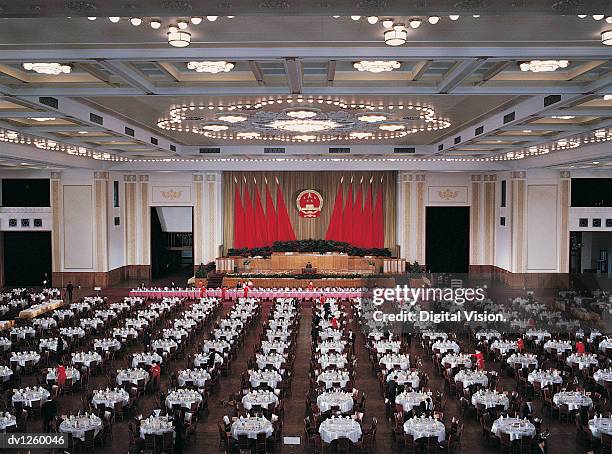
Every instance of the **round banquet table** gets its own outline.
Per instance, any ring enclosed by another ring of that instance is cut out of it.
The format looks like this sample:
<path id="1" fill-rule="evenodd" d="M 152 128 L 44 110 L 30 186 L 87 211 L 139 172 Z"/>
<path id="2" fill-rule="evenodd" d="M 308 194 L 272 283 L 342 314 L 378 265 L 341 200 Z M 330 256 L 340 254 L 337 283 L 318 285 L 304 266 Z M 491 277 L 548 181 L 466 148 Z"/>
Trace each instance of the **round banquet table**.
<path id="1" fill-rule="evenodd" d="M 37 364 L 40 360 L 40 355 L 35 352 L 16 352 L 18 353 L 13 352 L 10 361 L 18 363 L 21 367 L 25 367 L 26 363 L 30 363 Z"/>
<path id="2" fill-rule="evenodd" d="M 126 406 L 129 402 L 129 396 L 128 392 L 123 389 L 116 389 L 100 390 L 94 391 L 94 395 L 91 401 L 94 405 L 104 404 L 108 408 L 114 408 L 116 402 L 123 402 Z"/>
<path id="3" fill-rule="evenodd" d="M 498 350 L 502 354 L 506 354 L 510 352 L 518 352 L 518 346 L 517 342 L 513 341 L 495 340 L 490 346 L 492 350 Z"/>
<path id="4" fill-rule="evenodd" d="M 80 380 L 80 373 L 78 369 L 70 367 L 65 368 L 66 374 L 66 379 L 72 379 L 73 383 Z M 47 383 L 51 384 L 55 384 L 57 377 L 57 368 L 53 368 L 49 370 L 46 376 Z"/>
<path id="5" fill-rule="evenodd" d="M 260 433 L 265 433 L 267 437 L 271 436 L 274 430 L 271 422 L 265 418 L 261 417 L 251 417 L 245 418 L 241 417 L 232 424 L 231 429 L 232 437 L 236 439 L 241 435 L 247 435 L 248 438 L 253 439 L 257 439 L 257 435 Z"/>
<path id="6" fill-rule="evenodd" d="M 587 368 L 591 366 L 598 366 L 598 361 L 596 355 L 587 353 L 579 354 L 575 353 L 567 357 L 566 362 L 568 365 L 572 366 L 573 364 L 577 364 L 580 370 Z"/>
<path id="7" fill-rule="evenodd" d="M 531 422 L 517 418 L 509 418 L 499 417 L 492 425 L 491 432 L 498 436 L 502 433 L 506 433 L 510 435 L 510 441 L 518 440 L 523 437 L 528 436 L 534 436 L 536 432 L 535 426 Z"/>
<path id="8" fill-rule="evenodd" d="M 479 384 L 485 387 L 488 385 L 488 378 L 485 372 L 480 371 L 462 370 L 455 375 L 454 379 L 456 383 L 462 383 L 463 388 L 467 388 L 475 384 Z"/>
<path id="9" fill-rule="evenodd" d="M 170 422 L 166 416 L 150 416 L 150 417 L 142 421 L 140 427 L 140 435 L 143 440 L 147 434 L 160 435 L 169 432 L 175 432 L 171 420 Z"/>
<path id="10" fill-rule="evenodd" d="M 82 364 L 88 368 L 90 368 L 92 364 L 97 364 L 103 360 L 100 354 L 96 352 L 80 352 L 72 355 L 71 362 L 75 365 Z"/>
<path id="11" fill-rule="evenodd" d="M 530 383 L 539 382 L 541 387 L 545 387 L 551 385 L 558 384 L 562 384 L 563 380 L 562 376 L 557 373 L 552 372 L 547 370 L 537 370 L 529 373 L 527 378 Z"/>
<path id="12" fill-rule="evenodd" d="M 480 331 L 475 335 L 478 340 L 483 340 L 481 339 L 489 340 L 495 338 L 499 338 L 502 336 L 501 335 L 498 331 L 494 330 L 482 330 L 484 331 Z"/>
<path id="13" fill-rule="evenodd" d="M 199 404 L 202 400 L 202 396 L 196 391 L 191 390 L 187 389 L 178 389 L 168 394 L 165 401 L 168 408 L 171 408 L 175 405 L 180 405 L 185 408 L 190 409 L 195 402 Z"/>
<path id="14" fill-rule="evenodd" d="M 332 409 L 335 406 L 339 407 L 341 412 L 344 413 L 350 412 L 352 410 L 354 403 L 353 398 L 351 393 L 344 392 L 340 391 L 331 391 L 323 393 L 317 397 L 317 405 L 322 413 Z"/>
<path id="15" fill-rule="evenodd" d="M 588 426 L 592 433 L 593 437 L 600 438 L 602 433 L 609 434 L 607 435 L 612 435 L 612 418 L 604 418 L 596 417 L 596 418 L 589 420 Z"/>
<path id="16" fill-rule="evenodd" d="M 148 372 L 141 368 L 137 368 L 135 369 L 126 369 L 118 371 L 116 379 L 117 383 L 121 386 L 124 382 L 128 382 L 132 384 L 137 385 L 139 380 L 144 380 L 145 383 L 149 380 L 149 376 Z"/>
<path id="17" fill-rule="evenodd" d="M 515 365 L 519 365 L 523 368 L 527 368 L 533 364 L 536 368 L 538 365 L 538 361 L 536 357 L 531 355 L 521 354 L 514 354 L 507 358 L 507 363 L 513 367 L 515 367 Z"/>
<path id="18" fill-rule="evenodd" d="M 331 417 L 322 422 L 319 428 L 319 433 L 322 439 L 325 443 L 329 443 L 340 438 L 347 438 L 354 443 L 358 442 L 361 437 L 362 433 L 361 427 L 359 423 L 349 417 Z"/>
<path id="19" fill-rule="evenodd" d="M 247 411 L 251 410 L 254 405 L 260 406 L 265 409 L 273 408 L 277 405 L 278 401 L 278 397 L 272 392 L 268 391 L 252 391 L 243 396 L 242 403 L 244 407 Z"/>
<path id="20" fill-rule="evenodd" d="M 5 432 L 7 427 L 16 426 L 17 421 L 15 416 L 7 412 L 3 414 L 5 415 L 0 414 L 0 431 Z"/>
<path id="21" fill-rule="evenodd" d="M 477 392 L 472 395 L 472 403 L 475 407 L 478 404 L 482 404 L 487 409 L 494 408 L 498 405 L 503 405 L 505 411 L 509 406 L 509 399 L 505 394 L 494 391 L 488 390 L 483 390 Z"/>
<path id="22" fill-rule="evenodd" d="M 612 369 L 601 369 L 596 371 L 593 375 L 594 380 L 599 384 L 604 385 L 606 381 L 607 382 L 612 382 Z"/>
<path id="23" fill-rule="evenodd" d="M 282 354 L 288 347 L 288 343 L 281 341 L 269 341 L 265 340 L 267 341 L 262 341 L 261 345 L 262 351 L 266 354 L 274 353 L 274 352 Z"/>
<path id="24" fill-rule="evenodd" d="M 472 367 L 472 361 L 470 356 L 465 354 L 448 354 L 442 358 L 442 364 L 448 368 L 454 368 L 460 365 L 464 365 L 467 369 Z"/>
<path id="25" fill-rule="evenodd" d="M 345 368 L 348 363 L 348 361 L 345 355 L 336 353 L 327 354 L 321 355 L 318 362 L 324 370 L 330 366 L 335 366 L 338 368 Z"/>
<path id="26" fill-rule="evenodd" d="M 410 384 L 412 388 L 419 388 L 420 379 L 418 373 L 413 371 L 399 370 L 392 370 L 387 374 L 386 381 L 388 382 L 393 380 L 400 385 Z"/>
<path id="27" fill-rule="evenodd" d="M 544 349 L 549 352 L 553 350 L 557 352 L 557 354 L 560 354 L 572 350 L 572 345 L 568 342 L 549 340 L 544 345 Z"/>
<path id="28" fill-rule="evenodd" d="M 258 371 L 254 371 L 250 373 L 249 380 L 253 387 L 258 387 L 262 384 L 266 384 L 272 388 L 276 390 L 277 385 L 282 379 L 281 375 L 277 371 L 273 370 L 260 370 Z"/>
<path id="29" fill-rule="evenodd" d="M 421 418 L 413 417 L 405 422 L 403 427 L 405 433 L 413 436 L 414 440 L 421 438 L 433 437 L 437 437 L 438 441 L 441 442 L 445 440 L 445 427 L 443 423 L 433 418 Z"/>
<path id="30" fill-rule="evenodd" d="M 373 342 L 373 348 L 375 348 L 378 353 L 395 353 L 395 354 L 399 353 L 401 346 L 401 342 L 397 341 L 391 341 L 381 340 Z"/>
<path id="31" fill-rule="evenodd" d="M 101 349 L 104 351 L 115 351 L 121 349 L 121 343 L 117 339 L 111 338 L 105 338 L 103 339 L 96 339 L 94 342 L 94 349 Z"/>
<path id="32" fill-rule="evenodd" d="M 282 355 L 273 353 L 268 355 L 256 354 L 256 362 L 259 368 L 262 369 L 266 368 L 268 365 L 278 370 L 280 369 L 286 358 Z"/>
<path id="33" fill-rule="evenodd" d="M 410 368 L 409 355 L 399 354 L 385 354 L 380 358 L 379 363 L 384 365 L 388 370 L 393 369 L 396 365 L 400 367 L 400 369 L 404 370 L 408 370 Z"/>
<path id="34" fill-rule="evenodd" d="M 317 378 L 317 382 L 325 384 L 326 389 L 331 389 L 334 385 L 334 383 L 340 383 L 340 387 L 345 387 L 350 379 L 347 371 L 328 370 L 322 372 Z"/>
<path id="35" fill-rule="evenodd" d="M 582 407 L 591 407 L 593 403 L 591 398 L 579 392 L 573 391 L 563 391 L 558 393 L 553 396 L 553 402 L 557 405 L 567 404 L 570 411 L 578 410 Z"/>
<path id="36" fill-rule="evenodd" d="M 133 353 L 132 366 L 134 368 L 136 368 L 143 364 L 150 366 L 154 363 L 162 364 L 162 357 L 156 353 Z"/>
<path id="37" fill-rule="evenodd" d="M 425 393 L 419 392 L 407 392 L 405 391 L 396 396 L 394 403 L 402 405 L 404 411 L 409 412 L 414 408 L 419 406 L 423 402 L 427 402 L 429 395 Z"/>
<path id="38" fill-rule="evenodd" d="M 342 341 L 325 341 L 320 343 L 317 347 L 317 351 L 326 354 L 330 352 L 336 352 L 340 353 L 345 350 L 346 342 Z"/>
<path id="39" fill-rule="evenodd" d="M 0 366 L 0 380 L 1 382 L 5 382 L 9 381 L 11 376 L 13 372 L 11 368 L 7 366 Z"/>
<path id="40" fill-rule="evenodd" d="M 87 414 L 76 417 L 74 415 L 63 421 L 60 425 L 59 430 L 63 433 L 70 433 L 74 437 L 83 440 L 85 439 L 85 432 L 94 429 L 94 435 L 96 435 L 102 430 L 102 420 L 94 414 L 88 415 Z"/>
<path id="41" fill-rule="evenodd" d="M 24 388 L 18 390 L 13 394 L 12 399 L 12 403 L 19 402 L 23 402 L 25 406 L 32 407 L 32 402 L 39 401 L 42 403 L 41 404 L 45 402 L 49 399 L 50 395 L 49 391 L 41 387 L 34 387 L 30 389 Z"/>
<path id="42" fill-rule="evenodd" d="M 177 378 L 178 382 L 180 386 L 186 386 L 191 383 L 200 388 L 204 387 L 206 381 L 211 379 L 210 373 L 203 369 L 199 368 L 197 369 L 190 369 L 182 370 L 179 374 Z"/>
<path id="43" fill-rule="evenodd" d="M 453 341 L 444 340 L 442 341 L 438 341 L 434 342 L 431 346 L 432 350 L 439 350 L 441 354 L 446 354 L 444 353 L 450 352 L 459 353 L 461 347 L 457 343 Z"/>

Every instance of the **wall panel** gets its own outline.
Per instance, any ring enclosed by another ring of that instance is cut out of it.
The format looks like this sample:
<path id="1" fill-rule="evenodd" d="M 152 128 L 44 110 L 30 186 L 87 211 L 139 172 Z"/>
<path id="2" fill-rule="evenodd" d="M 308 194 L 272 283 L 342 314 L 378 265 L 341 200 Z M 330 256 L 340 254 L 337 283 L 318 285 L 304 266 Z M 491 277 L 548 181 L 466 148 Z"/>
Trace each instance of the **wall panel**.
<path id="1" fill-rule="evenodd" d="M 94 245 L 93 236 L 93 212 L 92 189 L 92 185 L 64 185 L 63 190 L 63 204 L 64 250 L 64 269 L 93 269 L 93 249 Z"/>

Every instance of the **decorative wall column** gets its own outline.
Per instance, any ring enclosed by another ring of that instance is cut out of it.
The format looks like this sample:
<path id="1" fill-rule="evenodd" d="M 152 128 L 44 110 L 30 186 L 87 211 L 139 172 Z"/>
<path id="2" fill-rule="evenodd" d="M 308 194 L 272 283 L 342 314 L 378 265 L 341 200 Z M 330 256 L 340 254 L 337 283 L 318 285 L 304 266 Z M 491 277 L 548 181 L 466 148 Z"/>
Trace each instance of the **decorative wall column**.
<path id="1" fill-rule="evenodd" d="M 139 175 L 138 178 L 139 183 L 138 187 L 139 197 L 139 232 L 138 239 L 140 253 L 138 265 L 151 265 L 150 248 L 150 231 L 151 223 L 150 218 L 149 195 L 149 175 Z"/>
<path id="2" fill-rule="evenodd" d="M 416 183 L 416 249 L 415 260 L 421 264 L 425 264 L 425 220 L 425 174 L 418 174 L 413 177 Z"/>
<path id="3" fill-rule="evenodd" d="M 125 247 L 126 259 L 125 261 L 126 265 L 137 265 L 137 231 L 138 227 L 137 212 L 136 187 L 136 175 L 124 175 L 125 213 L 125 228 L 126 236 Z"/>
<path id="4" fill-rule="evenodd" d="M 482 264 L 481 253 L 481 208 L 480 203 L 481 199 L 482 175 L 471 175 L 471 183 L 470 218 L 470 265 L 475 264 Z"/>
<path id="5" fill-rule="evenodd" d="M 204 247 L 204 257 L 205 262 L 209 262 L 215 260 L 219 253 L 218 248 L 219 243 L 217 239 L 220 225 L 219 223 L 221 210 L 217 202 L 220 195 L 217 186 L 220 179 L 218 174 L 213 173 L 209 173 L 205 176 L 204 197 L 204 208 L 206 215 L 207 222 L 206 224 L 207 228 L 205 236 Z"/>
<path id="6" fill-rule="evenodd" d="M 52 172 L 50 181 L 51 189 L 52 225 L 51 241 L 52 255 L 52 273 L 60 273 L 62 270 L 62 234 L 61 230 L 62 220 L 62 201 L 61 174 L 58 172 Z"/>
<path id="7" fill-rule="evenodd" d="M 486 265 L 494 265 L 495 257 L 495 237 L 496 219 L 495 192 L 497 177 L 494 173 L 490 175 L 484 175 L 484 191 L 483 214 L 483 225 L 484 229 L 483 246 L 483 263 Z"/>
<path id="8" fill-rule="evenodd" d="M 193 243 L 194 265 L 196 269 L 199 264 L 204 262 L 205 253 L 203 244 L 204 236 L 204 221 L 208 217 L 204 215 L 203 204 L 203 175 L 193 175 L 193 181 L 195 197 L 193 215 Z"/>
<path id="9" fill-rule="evenodd" d="M 522 273 L 526 272 L 527 254 L 527 246 L 526 242 L 527 226 L 526 212 L 527 208 L 526 191 L 526 171 L 516 171 L 511 173 L 511 201 L 512 205 L 511 228 L 512 261 L 511 262 L 512 268 L 510 271 L 516 273 Z"/>
<path id="10" fill-rule="evenodd" d="M 558 202 L 559 210 L 559 241 L 558 245 L 559 271 L 561 273 L 569 273 L 569 219 L 570 197 L 570 192 L 571 176 L 569 171 L 561 171 L 560 173 L 559 192 L 558 190 L 559 198 Z"/>
<path id="11" fill-rule="evenodd" d="M 104 272 L 108 271 L 108 234 L 107 230 L 108 226 L 107 208 L 108 202 L 108 172 L 94 172 L 94 208 L 93 212 L 94 218 L 94 271 L 100 272 Z"/>
<path id="12" fill-rule="evenodd" d="M 413 175 L 405 172 L 398 172 L 398 196 L 399 200 L 398 207 L 398 235 L 400 250 L 400 257 L 409 261 L 413 261 L 412 237 L 413 239 L 411 217 L 412 219 L 412 185 Z"/>

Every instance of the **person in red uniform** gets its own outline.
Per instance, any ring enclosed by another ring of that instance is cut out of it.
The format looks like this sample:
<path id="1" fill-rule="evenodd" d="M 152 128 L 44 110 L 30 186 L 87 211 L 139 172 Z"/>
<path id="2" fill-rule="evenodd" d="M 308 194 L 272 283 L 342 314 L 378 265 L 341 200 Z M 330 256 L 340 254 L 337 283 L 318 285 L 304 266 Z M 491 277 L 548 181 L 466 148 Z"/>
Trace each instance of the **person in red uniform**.
<path id="1" fill-rule="evenodd" d="M 484 370 L 485 366 L 484 358 L 484 354 L 480 351 L 476 349 L 476 353 L 471 355 L 475 357 L 476 364 L 478 369 L 480 370 Z"/>
<path id="2" fill-rule="evenodd" d="M 57 366 L 57 383 L 60 389 L 60 391 L 63 391 L 65 384 L 67 376 L 65 367 L 61 364 Z"/>
<path id="3" fill-rule="evenodd" d="M 517 346 L 520 354 L 521 352 L 522 354 L 524 347 L 524 342 L 522 338 L 519 338 L 517 342 Z"/>
<path id="4" fill-rule="evenodd" d="M 223 286 L 225 287 L 222 287 L 221 292 L 221 300 L 224 301 L 226 299 L 227 287 Z"/>
<path id="5" fill-rule="evenodd" d="M 331 321 L 331 326 L 332 324 L 333 329 L 337 330 L 339 326 L 338 319 L 337 321 L 336 317 L 333 317 Z"/>
<path id="6" fill-rule="evenodd" d="M 308 285 L 308 291 L 312 291 L 314 290 L 314 286 L 312 281 L 310 281 Z"/>
<path id="7" fill-rule="evenodd" d="M 159 365 L 160 364 L 154 363 L 153 364 L 150 369 L 151 378 L 153 382 L 153 385 L 154 389 L 157 389 L 159 385 L 160 379 L 161 369 Z"/>
<path id="8" fill-rule="evenodd" d="M 249 290 L 249 286 L 245 283 L 243 287 L 243 294 L 244 298 L 248 298 Z"/>
<path id="9" fill-rule="evenodd" d="M 581 341 L 577 341 L 576 344 L 576 352 L 580 354 L 585 353 L 585 346 L 583 342 Z"/>

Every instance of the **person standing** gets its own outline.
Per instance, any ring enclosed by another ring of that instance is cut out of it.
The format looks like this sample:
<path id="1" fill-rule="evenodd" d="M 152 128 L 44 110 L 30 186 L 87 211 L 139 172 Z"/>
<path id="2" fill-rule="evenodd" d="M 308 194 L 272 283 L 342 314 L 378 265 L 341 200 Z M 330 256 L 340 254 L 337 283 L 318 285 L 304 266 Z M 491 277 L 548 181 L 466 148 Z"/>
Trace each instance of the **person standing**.
<path id="1" fill-rule="evenodd" d="M 63 392 L 67 376 L 65 366 L 60 363 L 57 368 L 57 383 L 61 392 Z"/>
<path id="2" fill-rule="evenodd" d="M 172 420 L 173 422 L 175 434 L 174 447 L 174 454 L 182 454 L 184 447 L 184 436 L 185 428 L 182 412 L 178 409 L 174 411 Z"/>
<path id="3" fill-rule="evenodd" d="M 585 344 L 581 341 L 577 341 L 576 344 L 576 352 L 580 354 L 586 353 L 585 352 Z"/>
<path id="4" fill-rule="evenodd" d="M 70 304 L 72 303 L 73 293 L 74 287 L 71 281 L 69 281 L 66 287 L 66 292 L 68 300 L 69 305 Z"/>
<path id="5" fill-rule="evenodd" d="M 524 349 L 524 342 L 522 337 L 520 337 L 517 341 L 517 346 L 519 353 L 522 353 Z"/>
<path id="6" fill-rule="evenodd" d="M 43 432 L 48 433 L 51 431 L 50 423 L 57 415 L 57 400 L 55 396 L 53 396 L 48 400 L 42 404 L 41 412 L 43 420 Z"/>
<path id="7" fill-rule="evenodd" d="M 56 351 L 56 355 L 58 363 L 61 362 L 62 355 L 64 354 L 64 343 L 63 339 L 60 335 L 57 340 Z"/>
<path id="8" fill-rule="evenodd" d="M 148 350 L 149 345 L 150 346 L 151 341 L 151 337 L 148 326 L 144 331 L 143 334 L 143 344 L 146 350 Z"/>

